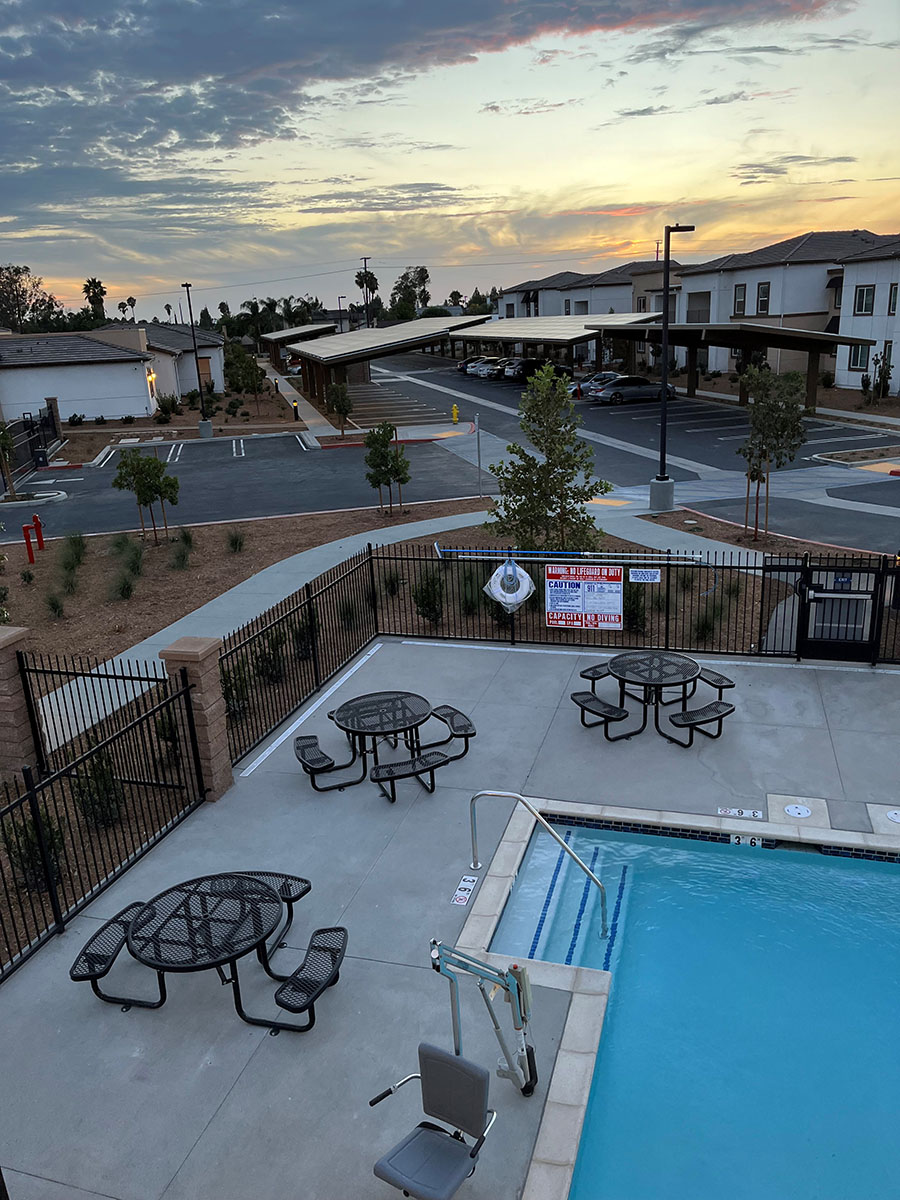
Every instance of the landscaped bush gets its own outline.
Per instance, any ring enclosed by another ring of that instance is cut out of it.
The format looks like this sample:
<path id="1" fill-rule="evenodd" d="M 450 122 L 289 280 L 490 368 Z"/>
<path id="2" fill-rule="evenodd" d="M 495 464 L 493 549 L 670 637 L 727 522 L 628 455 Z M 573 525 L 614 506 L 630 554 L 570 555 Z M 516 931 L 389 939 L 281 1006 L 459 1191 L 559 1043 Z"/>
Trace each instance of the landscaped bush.
<path id="1" fill-rule="evenodd" d="M 180 410 L 179 402 L 177 396 L 171 393 L 157 395 L 157 404 L 159 412 L 170 416 L 178 414 Z"/>
<path id="2" fill-rule="evenodd" d="M 124 425 L 128 425 L 133 424 L 135 419 L 133 414 L 126 414 L 121 417 L 121 423 Z"/>
<path id="3" fill-rule="evenodd" d="M 177 540 L 191 551 L 194 547 L 194 535 L 192 530 L 187 527 L 181 527 L 178 531 L 177 536 Z"/>
<path id="4" fill-rule="evenodd" d="M 155 720 L 155 729 L 157 738 L 161 746 L 164 761 L 171 763 L 179 761 L 181 756 L 181 748 L 178 723 L 170 712 L 164 712 Z"/>
<path id="5" fill-rule="evenodd" d="M 72 427 L 76 427 L 82 425 L 85 419 L 84 413 L 80 415 L 72 413 L 67 420 L 67 424 Z"/>
<path id="6" fill-rule="evenodd" d="M 168 413 L 156 412 L 152 418 L 154 422 L 159 425 L 170 424 L 171 418 Z"/>
<path id="7" fill-rule="evenodd" d="M 60 588 L 64 596 L 70 597 L 74 595 L 77 589 L 77 577 L 75 569 L 68 569 L 63 572 L 60 584 Z"/>
<path id="8" fill-rule="evenodd" d="M 278 684 L 283 680 L 285 671 L 284 652 L 285 635 L 282 629 L 273 629 L 260 639 L 252 657 L 255 673 L 264 682 L 270 684 Z"/>
<path id="9" fill-rule="evenodd" d="M 233 553 L 238 553 L 243 551 L 245 543 L 245 534 L 239 530 L 233 529 L 228 531 L 227 536 L 227 543 L 229 551 Z"/>
<path id="10" fill-rule="evenodd" d="M 3 831 L 3 842 L 10 864 L 24 886 L 32 891 L 45 892 L 49 884 L 42 856 L 39 833 L 30 814 L 26 814 L 21 819 L 13 820 Z M 49 813 L 45 806 L 40 807 L 39 816 L 42 827 L 52 881 L 57 882 L 60 877 L 60 858 L 64 845 L 64 837 L 60 826 Z"/>
<path id="11" fill-rule="evenodd" d="M 460 601 L 462 613 L 467 616 L 474 615 L 478 610 L 481 598 L 482 590 L 472 571 L 468 569 L 462 573 L 460 596 Z"/>
<path id="12" fill-rule="evenodd" d="M 740 577 L 735 574 L 725 585 L 724 591 L 726 595 L 732 598 L 736 598 L 740 595 L 742 588 L 742 581 Z"/>
<path id="13" fill-rule="evenodd" d="M 728 378 L 730 383 L 735 384 L 740 382 L 740 376 L 736 373 L 731 373 Z"/>
<path id="14" fill-rule="evenodd" d="M 134 577 L 140 576 L 143 568 L 143 561 L 144 547 L 138 542 L 133 542 L 129 541 L 127 548 L 122 556 L 123 565 L 128 574 Z"/>
<path id="15" fill-rule="evenodd" d="M 98 426 L 102 426 L 107 423 L 107 419 L 102 415 L 96 417 L 94 423 Z"/>
<path id="16" fill-rule="evenodd" d="M 823 372 L 822 371 L 821 380 L 822 387 L 826 389 L 830 389 L 834 387 L 835 381 L 835 376 L 833 372 L 827 370 Z"/>
<path id="17" fill-rule="evenodd" d="M 45 597 L 45 602 L 49 612 L 52 617 L 59 619 L 64 616 L 64 607 L 62 599 L 55 593 L 50 592 Z"/>
<path id="18" fill-rule="evenodd" d="M 73 800 L 86 824 L 97 829 L 109 828 L 120 819 L 122 805 L 125 801 L 125 793 L 115 774 L 112 758 L 107 750 L 94 755 L 84 766 L 83 773 L 72 777 Z"/>
<path id="19" fill-rule="evenodd" d="M 172 569 L 178 570 L 182 570 L 186 569 L 189 563 L 191 551 L 189 546 L 184 541 L 179 541 L 174 545 L 170 558 L 170 565 Z"/>
<path id="20" fill-rule="evenodd" d="M 692 626 L 692 634 L 694 639 L 697 643 L 708 641 L 715 632 L 722 608 L 717 602 L 708 600 L 702 610 L 695 616 Z"/>
<path id="21" fill-rule="evenodd" d="M 110 546 L 111 552 L 117 555 L 123 554 L 127 549 L 131 543 L 131 539 L 127 533 L 121 532 L 114 535 L 111 541 Z"/>
<path id="22" fill-rule="evenodd" d="M 232 721 L 238 718 L 247 710 L 249 699 L 249 683 L 246 668 L 242 663 L 237 663 L 232 669 L 224 668 L 221 673 L 223 697 L 225 704 L 227 718 Z"/>
<path id="23" fill-rule="evenodd" d="M 87 552 L 87 541 L 83 534 L 79 532 L 69 533 L 65 538 L 61 563 L 64 570 L 74 569 L 82 564 Z"/>
<path id="24" fill-rule="evenodd" d="M 357 612 L 356 605 L 352 599 L 347 597 L 340 602 L 338 610 L 339 619 L 343 628 L 349 630 L 355 627 L 357 618 Z"/>
<path id="25" fill-rule="evenodd" d="M 122 572 L 117 578 L 112 586 L 111 593 L 111 598 L 126 601 L 130 599 L 134 592 L 134 581 L 132 575 L 126 572 Z"/>
<path id="26" fill-rule="evenodd" d="M 24 584 L 28 585 L 34 582 L 34 573 L 29 569 L 24 569 L 20 574 L 21 579 Z"/>
<path id="27" fill-rule="evenodd" d="M 392 569 L 384 573 L 383 580 L 383 585 L 385 593 L 392 598 L 397 595 L 402 582 L 402 577 L 398 571 Z"/>
<path id="28" fill-rule="evenodd" d="M 412 588 L 412 597 L 418 614 L 429 623 L 436 626 L 441 622 L 443 615 L 443 601 L 444 581 L 437 571 L 424 571 L 421 576 L 420 581 Z"/>
<path id="29" fill-rule="evenodd" d="M 295 650 L 298 658 L 305 661 L 312 657 L 317 627 L 317 616 L 315 610 L 310 609 L 307 614 L 299 617 L 292 631 Z"/>
<path id="30" fill-rule="evenodd" d="M 633 633 L 641 634 L 645 633 L 646 620 L 644 584 L 626 582 L 624 587 L 623 604 L 623 624 L 624 630 Z"/>

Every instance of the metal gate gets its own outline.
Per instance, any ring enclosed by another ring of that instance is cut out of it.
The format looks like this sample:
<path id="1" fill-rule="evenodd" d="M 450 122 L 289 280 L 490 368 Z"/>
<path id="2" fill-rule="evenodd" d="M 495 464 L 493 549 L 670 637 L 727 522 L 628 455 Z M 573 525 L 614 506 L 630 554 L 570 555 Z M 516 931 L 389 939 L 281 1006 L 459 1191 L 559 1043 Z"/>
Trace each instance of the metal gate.
<path id="1" fill-rule="evenodd" d="M 887 558 L 859 559 L 806 559 L 802 562 L 797 590 L 799 600 L 796 653 L 798 657 L 875 663 L 879 660 L 886 587 L 890 573 Z"/>

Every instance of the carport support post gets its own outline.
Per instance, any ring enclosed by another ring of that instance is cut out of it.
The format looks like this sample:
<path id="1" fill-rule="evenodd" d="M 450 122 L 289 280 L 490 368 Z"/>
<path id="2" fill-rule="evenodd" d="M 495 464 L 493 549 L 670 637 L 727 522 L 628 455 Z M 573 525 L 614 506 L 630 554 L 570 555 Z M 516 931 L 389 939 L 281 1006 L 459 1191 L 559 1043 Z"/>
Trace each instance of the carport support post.
<path id="1" fill-rule="evenodd" d="M 687 348 L 687 397 L 696 397 L 698 383 L 698 347 L 690 344 Z"/>
<path id="2" fill-rule="evenodd" d="M 227 733 L 227 719 L 219 666 L 219 658 L 222 646 L 221 638 L 181 637 L 159 653 L 167 674 L 178 681 L 181 669 L 185 670 L 191 689 L 190 694 L 200 762 L 205 788 L 205 800 L 216 801 L 233 785 L 233 777 Z"/>
<path id="3" fill-rule="evenodd" d="M 808 354 L 806 385 L 806 410 L 815 412 L 817 404 L 817 394 L 820 356 L 818 351 L 810 350 Z"/>

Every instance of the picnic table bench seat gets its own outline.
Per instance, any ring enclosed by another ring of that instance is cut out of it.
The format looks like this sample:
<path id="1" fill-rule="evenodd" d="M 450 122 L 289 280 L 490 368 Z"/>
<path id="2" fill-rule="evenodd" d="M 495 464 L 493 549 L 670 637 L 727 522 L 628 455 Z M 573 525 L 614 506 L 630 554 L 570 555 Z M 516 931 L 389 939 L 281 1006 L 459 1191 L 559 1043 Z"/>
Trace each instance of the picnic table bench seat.
<path id="1" fill-rule="evenodd" d="M 383 783 L 388 783 L 390 793 L 388 797 L 393 804 L 396 800 L 396 780 L 415 777 L 427 791 L 433 793 L 435 789 L 434 771 L 452 761 L 450 756 L 438 750 L 427 750 L 408 760 L 375 765 L 370 774 L 370 779 L 378 784 L 384 792 Z M 429 774 L 429 784 L 422 779 L 424 774 Z"/>
<path id="2" fill-rule="evenodd" d="M 688 729 L 688 742 L 683 742 L 666 734 L 667 739 L 686 748 L 692 745 L 695 730 L 706 736 L 714 739 L 721 736 L 724 718 L 735 712 L 735 706 L 722 700 L 716 700 L 696 709 L 686 710 L 673 714 L 669 719 L 671 724 L 676 728 Z M 716 733 L 711 733 L 700 727 L 714 722 L 718 723 L 718 727 Z"/>
<path id="3" fill-rule="evenodd" d="M 145 906 L 142 900 L 129 905 L 101 926 L 88 940 L 79 953 L 69 972 L 70 979 L 76 982 L 89 981 L 94 994 L 106 1002 L 122 1005 L 126 1010 L 132 1006 L 158 1008 L 164 1003 L 166 996 L 164 976 L 162 972 L 157 972 L 159 998 L 155 1001 L 115 996 L 103 992 L 98 982 L 107 975 L 126 942 L 131 921 Z"/>
<path id="4" fill-rule="evenodd" d="M 586 668 L 580 672 L 580 678 L 590 681 L 592 694 L 596 694 L 595 690 L 597 682 L 610 676 L 609 668 L 607 662 Z"/>
<path id="5" fill-rule="evenodd" d="M 452 741 L 461 739 L 464 743 L 462 751 L 457 754 L 448 756 L 452 760 L 460 759 L 468 753 L 470 739 L 477 735 L 476 727 L 470 718 L 464 713 L 450 705 L 439 705 L 434 708 L 431 715 L 446 726 L 449 731 L 448 736 L 439 741 L 431 742 L 421 748 L 426 751 L 441 746 L 446 745 Z"/>
<path id="6" fill-rule="evenodd" d="M 278 895 L 285 905 L 287 917 L 283 926 L 271 940 L 269 953 L 285 944 L 283 940 L 291 927 L 293 919 L 293 905 L 308 894 L 312 886 L 308 879 L 278 872 L 262 871 L 240 871 L 239 874 L 258 880 L 272 888 Z"/>
<path id="7" fill-rule="evenodd" d="M 717 700 L 721 701 L 723 697 L 723 691 L 735 687 L 735 682 L 723 674 L 708 667 L 704 667 L 699 676 L 699 680 L 717 690 L 718 694 Z"/>
<path id="8" fill-rule="evenodd" d="M 620 740 L 633 736 L 632 733 L 611 736 L 609 732 L 609 724 L 618 722 L 627 718 L 629 712 L 621 707 L 611 704 L 596 696 L 591 692 L 572 692 L 570 698 L 580 708 L 580 717 L 582 725 L 587 728 L 592 728 L 602 724 L 605 738 L 610 741 Z M 586 718 L 587 712 L 599 719 L 589 722 Z"/>
<path id="9" fill-rule="evenodd" d="M 345 927 L 328 927 L 314 930 L 304 959 L 277 991 L 274 998 L 276 1005 L 294 1014 L 308 1013 L 308 1023 L 303 1026 L 290 1026 L 295 1031 L 307 1031 L 315 1025 L 315 1002 L 326 989 L 338 982 L 341 964 L 346 950 L 348 935 Z"/>
<path id="10" fill-rule="evenodd" d="M 294 743 L 295 756 L 300 763 L 304 771 L 311 776 L 333 769 L 335 764 L 334 759 L 324 752 L 319 745 L 317 735 L 300 735 L 295 738 Z"/>

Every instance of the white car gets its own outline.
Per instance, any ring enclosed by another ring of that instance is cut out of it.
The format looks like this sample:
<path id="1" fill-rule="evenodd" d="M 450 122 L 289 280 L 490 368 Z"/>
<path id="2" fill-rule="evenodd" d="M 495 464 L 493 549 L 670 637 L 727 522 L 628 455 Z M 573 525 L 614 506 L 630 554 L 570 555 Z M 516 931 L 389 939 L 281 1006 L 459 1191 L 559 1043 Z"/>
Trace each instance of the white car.
<path id="1" fill-rule="evenodd" d="M 479 367 L 485 360 L 484 356 L 481 356 L 470 361 L 466 368 L 466 374 L 472 376 L 477 375 Z"/>
<path id="2" fill-rule="evenodd" d="M 472 373 L 477 377 L 486 379 L 489 375 L 500 363 L 499 357 L 493 357 L 485 357 L 481 362 L 477 364 Z"/>

